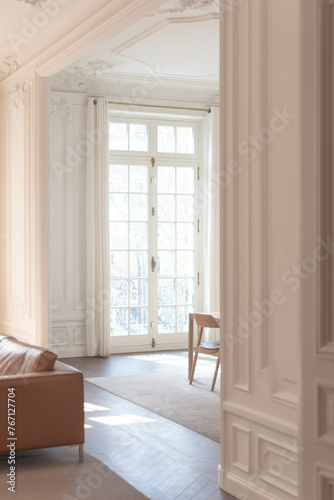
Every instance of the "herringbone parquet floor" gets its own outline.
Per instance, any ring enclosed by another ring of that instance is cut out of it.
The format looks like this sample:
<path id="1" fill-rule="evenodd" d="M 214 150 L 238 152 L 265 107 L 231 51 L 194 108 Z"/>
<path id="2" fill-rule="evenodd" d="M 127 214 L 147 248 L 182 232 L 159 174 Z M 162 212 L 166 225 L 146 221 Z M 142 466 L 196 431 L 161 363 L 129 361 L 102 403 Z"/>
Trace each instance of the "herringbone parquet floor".
<path id="1" fill-rule="evenodd" d="M 217 482 L 220 459 L 220 449 L 219 444 L 197 433 L 97 387 L 85 382 L 86 426 L 86 439 L 85 450 L 98 458 L 129 483 L 152 500 L 236 500 L 232 496 L 219 490 Z M 187 362 L 187 352 L 172 352 L 167 353 L 114 355 L 107 359 L 101 358 L 71 358 L 61 360 L 83 371 L 85 377 L 104 376 L 118 376 L 174 370 L 176 365 Z M 211 359 L 214 364 L 216 359 L 207 357 Z"/>

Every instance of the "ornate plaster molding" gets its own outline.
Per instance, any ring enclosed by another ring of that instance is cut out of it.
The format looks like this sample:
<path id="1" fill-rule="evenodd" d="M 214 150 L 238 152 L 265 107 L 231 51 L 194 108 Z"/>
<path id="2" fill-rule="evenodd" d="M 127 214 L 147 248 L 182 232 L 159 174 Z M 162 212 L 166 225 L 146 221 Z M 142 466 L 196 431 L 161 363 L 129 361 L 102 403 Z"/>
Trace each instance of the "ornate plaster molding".
<path id="1" fill-rule="evenodd" d="M 7 100 L 8 109 L 12 109 L 14 106 L 17 110 L 20 106 L 21 105 L 26 106 L 27 104 L 27 99 L 28 87 L 27 85 L 24 81 L 23 83 L 19 83 L 13 86 L 11 90 L 8 91 L 8 95 Z"/>
<path id="2" fill-rule="evenodd" d="M 220 6 L 220 0 L 179 0 L 175 3 L 175 7 L 162 8 L 153 13 L 151 16 L 160 15 L 169 15 L 182 14 L 189 10 L 195 10 L 215 12 L 219 12 Z"/>
<path id="3" fill-rule="evenodd" d="M 74 64 L 67 67 L 55 76 L 55 80 L 68 88 L 80 92 L 86 92 L 91 88 L 94 83 L 94 80 L 102 76 L 105 70 L 110 70 L 115 66 L 125 64 L 125 61 L 110 61 L 97 60 L 93 61 L 89 61 L 81 65 Z"/>
<path id="4" fill-rule="evenodd" d="M 65 99 L 60 100 L 62 101 L 51 101 L 51 114 L 54 113 L 59 117 L 65 117 L 67 123 L 68 125 L 71 121 L 72 117 L 72 110 L 69 101 Z"/>
<path id="5" fill-rule="evenodd" d="M 10 52 L 6 54 L 0 54 L 0 59 L 1 63 L 0 63 L 3 67 L 3 68 L 0 72 L 0 82 L 12 74 L 20 68 L 20 64 L 19 57 L 16 53 L 12 52 Z"/>

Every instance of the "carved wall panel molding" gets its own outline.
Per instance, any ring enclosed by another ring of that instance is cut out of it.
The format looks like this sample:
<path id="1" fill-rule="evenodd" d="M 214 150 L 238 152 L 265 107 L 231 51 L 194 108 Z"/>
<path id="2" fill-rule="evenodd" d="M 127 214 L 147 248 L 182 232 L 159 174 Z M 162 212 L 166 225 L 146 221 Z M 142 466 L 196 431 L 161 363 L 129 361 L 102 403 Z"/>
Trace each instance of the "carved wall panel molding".
<path id="1" fill-rule="evenodd" d="M 57 326 L 53 326 L 51 329 L 51 345 L 54 346 L 66 346 L 69 344 L 68 333 L 68 326 L 66 325 L 61 325 Z"/>
<path id="2" fill-rule="evenodd" d="M 258 435 L 259 477 L 266 483 L 277 488 L 282 491 L 284 491 L 296 498 L 298 498 L 298 455 L 295 450 L 287 447 L 282 443 L 275 441 L 268 437 L 262 435 Z"/>
<path id="3" fill-rule="evenodd" d="M 334 385 L 318 382 L 317 393 L 318 429 L 318 439 L 321 444 L 329 445 L 334 447 Z"/>
<path id="4" fill-rule="evenodd" d="M 250 472 L 251 460 L 251 429 L 236 424 L 232 424 L 232 441 L 233 445 L 232 450 L 232 465 L 243 472 L 248 473 Z"/>
<path id="5" fill-rule="evenodd" d="M 319 467 L 317 471 L 317 489 L 318 499 L 325 500 L 333 500 L 334 496 L 334 469 L 321 468 Z"/>

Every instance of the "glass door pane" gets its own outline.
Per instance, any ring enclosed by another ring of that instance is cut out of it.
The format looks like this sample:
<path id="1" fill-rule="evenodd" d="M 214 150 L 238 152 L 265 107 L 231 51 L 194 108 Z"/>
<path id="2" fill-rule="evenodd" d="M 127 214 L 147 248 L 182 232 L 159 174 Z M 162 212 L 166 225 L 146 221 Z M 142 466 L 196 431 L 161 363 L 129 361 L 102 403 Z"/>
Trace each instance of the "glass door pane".
<path id="1" fill-rule="evenodd" d="M 117 337 L 149 335 L 148 292 L 148 212 L 149 208 L 148 181 L 148 166 L 144 165 L 112 164 L 109 168 L 109 213 L 110 235 L 110 254 L 111 280 L 110 284 L 111 296 L 111 337 Z"/>
<path id="2" fill-rule="evenodd" d="M 194 304 L 195 237 L 195 191 L 194 187 L 195 167 L 191 166 L 164 165 L 157 167 L 157 223 L 158 287 L 158 335 L 175 334 L 183 334 L 187 332 L 189 312 L 193 312 Z"/>

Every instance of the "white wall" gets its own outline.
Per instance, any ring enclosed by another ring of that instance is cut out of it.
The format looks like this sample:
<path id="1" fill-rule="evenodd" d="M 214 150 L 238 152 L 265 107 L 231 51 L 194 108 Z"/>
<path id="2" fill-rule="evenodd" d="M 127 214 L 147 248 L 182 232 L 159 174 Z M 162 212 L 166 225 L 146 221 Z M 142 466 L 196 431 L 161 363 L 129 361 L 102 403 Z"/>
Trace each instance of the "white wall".
<path id="1" fill-rule="evenodd" d="M 86 303 L 85 275 L 86 271 L 86 197 L 86 154 L 87 138 L 85 134 L 87 97 L 81 93 L 50 91 L 50 262 L 51 326 L 51 347 L 62 357 L 86 356 L 86 329 L 85 325 Z M 180 102 L 171 100 L 176 91 L 176 87 L 169 93 L 165 89 L 164 98 L 161 102 L 165 105 L 190 107 L 186 100 Z M 201 109 L 206 107 L 207 91 L 199 90 L 196 97 L 204 99 L 194 104 Z M 119 89 L 120 95 L 112 95 L 112 100 L 116 100 L 127 91 L 131 94 L 131 86 L 127 89 Z M 188 95 L 187 89 L 180 88 L 178 94 Z M 139 345 L 130 349 L 140 349 Z M 159 88 L 157 92 L 161 93 L 163 89 Z M 156 101 L 159 96 L 154 94 Z M 200 304 L 203 297 L 199 297 Z M 201 162 L 202 168 L 206 166 Z"/>
<path id="2" fill-rule="evenodd" d="M 46 224 L 47 216 L 47 208 L 41 216 L 38 210 L 47 193 L 45 186 L 45 175 L 48 170 L 43 168 L 48 143 L 42 136 L 37 117 L 42 120 L 43 116 L 40 105 L 41 99 L 48 96 L 44 82 L 31 72 L 18 77 L 14 76 L 1 85 L 0 93 L 1 119 L 0 216 L 0 331 L 31 343 L 48 344 L 47 312 L 48 308 L 48 271 L 44 268 L 48 254 L 48 237 Z M 48 126 L 44 122 L 43 132 L 47 138 Z M 43 108 L 47 114 L 48 105 Z"/>
<path id="3" fill-rule="evenodd" d="M 222 410 L 222 458 L 220 476 L 221 487 L 239 498 L 249 499 L 276 498 L 282 500 L 298 498 L 298 396 L 299 392 L 300 293 L 299 280 L 293 279 L 294 267 L 300 263 L 301 171 L 299 157 L 299 142 L 300 122 L 298 102 L 298 67 L 299 63 L 298 26 L 298 2 L 294 0 L 255 0 L 243 2 L 222 18 L 222 108 L 223 112 L 222 167 L 231 181 L 221 190 L 222 208 L 222 269 L 221 284 L 223 297 Z M 231 160 L 238 162 L 231 169 Z"/>
<path id="4" fill-rule="evenodd" d="M 51 96 L 50 117 L 50 229 L 51 297 L 51 347 L 61 356 L 86 356 L 85 302 L 86 298 L 85 278 L 86 272 L 86 179 L 86 157 L 80 148 L 83 140 L 86 145 L 86 139 L 83 133 L 86 129 L 87 98 L 77 95 L 52 92 Z"/>
<path id="5" fill-rule="evenodd" d="M 294 262 L 301 228 L 295 226 L 302 200 L 302 256 L 310 255 L 316 242 L 319 204 L 317 196 L 318 129 L 317 122 L 319 84 L 318 43 L 320 38 L 319 7 L 328 4 L 324 1 L 299 0 L 300 10 L 296 18 L 297 0 L 251 0 L 223 12 L 222 48 L 223 76 L 230 77 L 224 83 L 222 117 L 226 125 L 222 138 L 227 160 L 237 158 L 238 144 L 267 126 L 271 104 L 279 107 L 289 104 L 290 86 L 294 95 L 296 73 L 302 64 L 302 77 L 298 88 L 303 116 L 301 157 L 294 163 L 296 152 L 289 141 L 295 142 L 295 131 L 290 139 L 287 132 L 282 132 L 280 152 L 273 144 L 266 148 L 237 184 L 232 164 L 226 172 L 233 180 L 224 190 L 224 207 L 222 233 L 224 248 L 222 265 L 225 332 L 234 332 L 233 319 L 240 312 L 245 313 L 254 299 L 267 299 L 267 290 L 280 279 L 275 269 L 277 257 L 279 271 Z M 319 292 L 324 285 L 318 282 L 316 274 L 304 283 L 302 301 L 294 306 L 286 304 L 287 311 L 269 319 L 232 353 L 225 348 L 223 365 L 221 486 L 240 495 L 243 500 L 298 498 L 302 500 L 331 500 L 333 496 L 332 396 L 333 392 L 333 342 L 331 330 L 319 333 Z M 48 300 L 47 292 L 48 266 L 40 266 L 45 257 L 41 241 L 48 230 L 41 222 L 48 211 L 48 181 L 42 176 L 41 158 L 48 142 L 47 123 L 42 114 L 48 110 L 48 97 L 35 75 L 20 72 L 0 86 L 1 114 L 1 182 L 0 187 L 1 261 L 0 278 L 1 288 L 0 327 L 6 333 L 16 332 L 29 339 L 48 338 L 48 328 L 40 318 L 35 333 L 33 326 Z M 113 27 L 121 30 L 124 25 L 109 12 L 96 19 L 90 15 L 97 6 L 85 1 L 86 23 L 67 35 L 62 23 L 58 23 L 54 38 L 47 39 L 48 50 L 29 66 L 44 76 L 50 75 L 103 41 Z M 26 186 L 10 184 L 11 190 L 6 192 L 6 181 L 10 173 L 10 158 L 16 158 L 15 172 L 25 176 L 27 157 L 17 156 L 18 141 L 7 142 L 6 130 L 16 137 L 29 137 L 29 128 L 35 136 L 27 150 L 33 154 L 33 171 L 37 177 L 38 197 Z M 9 261 L 12 250 L 28 276 L 31 254 L 35 271 L 30 283 L 35 299 L 33 317 L 25 316 L 21 305 L 30 301 L 22 277 L 14 281 L 15 271 Z M 13 200 L 25 190 L 25 206 L 35 206 L 35 242 L 19 248 L 16 230 L 27 231 L 29 227 L 22 213 L 22 205 L 13 206 Z M 295 387 L 297 369 L 291 360 L 300 359 L 293 343 L 296 331 L 289 328 L 291 323 L 300 331 L 298 307 L 303 321 L 303 337 L 297 337 L 302 360 L 302 379 L 298 389 L 301 399 L 298 447 L 293 441 L 297 428 Z M 20 94 L 20 84 L 31 82 L 35 101 L 22 111 L 12 110 L 10 115 L 19 126 L 17 131 L 10 124 L 6 109 L 6 100 Z M 285 48 L 286 65 L 278 75 L 275 68 L 281 45 Z M 297 188 L 293 197 L 285 189 L 290 173 Z M 297 494 L 296 463 L 298 450 L 301 464 L 299 478 L 302 488 Z M 302 59 L 294 61 L 297 38 L 302 42 Z M 267 380 L 277 381 L 270 387 L 260 375 L 267 366 Z M 72 12 L 73 26 L 78 26 L 76 1 Z M 243 243 L 245 259 L 237 251 L 233 261 L 233 250 L 240 248 L 239 242 Z M 272 237 L 282 251 L 282 256 L 274 252 Z M 233 283 L 233 277 L 238 277 L 240 300 Z M 286 372 L 284 366 L 284 354 L 289 355 L 290 364 Z M 324 16 L 326 21 L 333 21 L 332 12 Z M 235 275 L 238 263 L 243 273 Z M 114 8 L 114 2 L 107 2 L 106 7 Z M 291 246 L 284 247 L 292 234 Z M 286 226 L 280 218 L 281 206 Z M 141 15 L 134 11 L 131 20 Z M 292 207 L 287 215 L 285 204 Z M 281 401 L 274 397 L 278 391 Z M 266 6 L 271 14 L 267 19 Z M 241 164 L 247 167 L 242 155 Z M 299 25 L 303 35 L 299 39 Z"/>
<path id="6" fill-rule="evenodd" d="M 330 1 L 314 1 L 306 0 L 301 3 L 301 26 L 302 54 L 301 77 L 304 84 L 301 94 L 302 134 L 301 163 L 303 167 L 302 202 L 302 262 L 314 269 L 304 281 L 302 292 L 302 340 L 300 345 L 302 369 L 301 409 L 299 423 L 301 474 L 300 498 L 304 500 L 333 500 L 334 496 L 334 356 L 333 301 L 334 297 L 333 264 L 333 224 L 334 220 L 333 203 L 333 180 L 334 158 L 333 151 L 334 111 L 334 62 L 333 47 L 334 25 L 334 3 Z"/>

